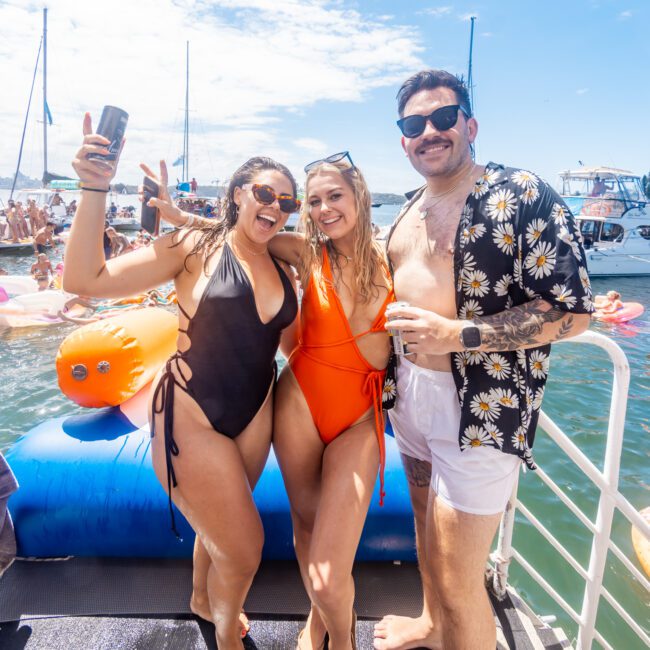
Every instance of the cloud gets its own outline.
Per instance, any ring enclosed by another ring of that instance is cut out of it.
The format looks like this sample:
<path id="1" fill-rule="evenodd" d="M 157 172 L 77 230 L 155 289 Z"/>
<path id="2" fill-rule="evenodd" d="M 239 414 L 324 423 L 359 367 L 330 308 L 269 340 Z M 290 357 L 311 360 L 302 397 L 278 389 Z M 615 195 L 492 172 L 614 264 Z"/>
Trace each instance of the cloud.
<path id="1" fill-rule="evenodd" d="M 483 32 L 482 31 L 481 36 L 488 38 L 493 37 L 494 35 L 494 33 L 490 32 Z"/>
<path id="2" fill-rule="evenodd" d="M 438 7 L 435 7 L 424 9 L 418 12 L 419 14 L 430 15 L 436 18 L 441 18 L 445 16 L 450 15 L 453 9 L 453 6 L 442 6 Z"/>
<path id="3" fill-rule="evenodd" d="M 629 10 L 621 11 L 618 15 L 618 19 L 621 20 L 625 20 L 630 18 L 633 16 L 633 12 Z"/>
<path id="4" fill-rule="evenodd" d="M 583 95 L 589 92 L 589 88 L 581 88 L 576 90 L 576 94 L 579 95 Z"/>
<path id="5" fill-rule="evenodd" d="M 477 12 L 471 12 L 469 13 L 465 13 L 458 16 L 459 20 L 469 22 L 472 17 L 473 19 L 473 17 L 478 19 L 479 15 Z"/>
<path id="6" fill-rule="evenodd" d="M 293 144 L 297 147 L 308 152 L 316 154 L 323 154 L 327 149 L 327 144 L 320 140 L 313 138 L 306 138 L 299 138 L 293 141 Z"/>
<path id="7" fill-rule="evenodd" d="M 49 171 L 71 174 L 70 161 L 81 140 L 81 121 L 84 110 L 90 110 L 96 123 L 104 103 L 120 106 L 130 113 L 126 145 L 117 180 L 135 182 L 138 162 L 177 157 L 182 149 L 185 91 L 185 42 L 190 41 L 190 165 L 194 176 L 225 177 L 248 156 L 263 153 L 302 163 L 301 150 L 290 149 L 280 136 L 284 122 L 306 114 L 319 102 L 361 102 L 376 88 L 394 85 L 423 64 L 419 57 L 423 50 L 413 29 L 372 18 L 333 0 L 113 0 L 109 11 L 105 6 L 73 0 L 51 0 L 48 15 L 48 101 L 55 123 L 48 133 Z M 0 41 L 0 77 L 7 92 L 0 93 L 0 131 L 3 135 L 0 177 L 13 174 L 42 24 L 40 0 L 0 3 L 0 24 L 12 25 Z M 38 148 L 42 131 L 40 72 L 30 114 L 26 145 Z M 25 157 L 22 172 L 39 178 L 42 173 L 39 153 Z"/>

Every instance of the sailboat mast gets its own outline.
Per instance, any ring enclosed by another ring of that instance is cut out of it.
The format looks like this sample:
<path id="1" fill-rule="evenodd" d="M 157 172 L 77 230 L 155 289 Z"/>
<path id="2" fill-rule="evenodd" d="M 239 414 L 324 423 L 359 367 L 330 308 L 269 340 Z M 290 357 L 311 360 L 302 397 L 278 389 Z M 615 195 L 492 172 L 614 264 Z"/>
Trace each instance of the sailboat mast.
<path id="1" fill-rule="evenodd" d="M 474 23 L 477 17 L 473 16 L 470 18 L 471 24 L 470 35 L 469 58 L 468 64 L 467 87 L 469 92 L 470 98 L 470 108 L 473 115 L 474 112 L 473 80 L 472 77 L 472 63 L 473 47 L 474 27 Z"/>
<path id="2" fill-rule="evenodd" d="M 183 183 L 189 179 L 189 40 L 186 43 L 186 86 L 185 109 L 184 133 L 183 152 Z"/>
<path id="3" fill-rule="evenodd" d="M 43 42 L 43 37 L 41 37 L 31 86 L 25 118 L 20 147 L 19 152 L 17 165 L 13 180 L 9 198 L 11 200 L 17 183 L 22 157 L 24 142 L 31 104 L 38 68 Z"/>
<path id="4" fill-rule="evenodd" d="M 470 19 L 471 23 L 470 34 L 469 57 L 468 65 L 467 84 L 467 88 L 469 96 L 471 114 L 474 115 L 474 102 L 473 87 L 472 68 L 473 46 L 475 16 L 471 16 Z M 476 161 L 476 141 L 470 145 L 470 151 L 472 160 Z"/>
<path id="5" fill-rule="evenodd" d="M 43 168 L 44 172 L 43 176 L 45 177 L 48 168 L 47 161 L 47 12 L 47 8 L 43 8 L 43 13 L 43 151 L 44 159 Z"/>

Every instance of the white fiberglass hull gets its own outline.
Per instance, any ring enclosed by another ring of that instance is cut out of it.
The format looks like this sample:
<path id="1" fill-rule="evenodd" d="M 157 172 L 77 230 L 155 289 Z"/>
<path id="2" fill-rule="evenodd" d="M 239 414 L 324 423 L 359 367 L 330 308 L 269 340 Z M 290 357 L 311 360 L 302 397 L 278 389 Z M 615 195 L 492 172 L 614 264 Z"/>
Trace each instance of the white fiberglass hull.
<path id="1" fill-rule="evenodd" d="M 597 250 L 591 249 L 586 251 L 587 264 L 590 277 L 607 276 L 650 276 L 650 253 L 641 252 L 635 253 L 629 252 L 625 252 L 620 248 L 613 249 Z"/>

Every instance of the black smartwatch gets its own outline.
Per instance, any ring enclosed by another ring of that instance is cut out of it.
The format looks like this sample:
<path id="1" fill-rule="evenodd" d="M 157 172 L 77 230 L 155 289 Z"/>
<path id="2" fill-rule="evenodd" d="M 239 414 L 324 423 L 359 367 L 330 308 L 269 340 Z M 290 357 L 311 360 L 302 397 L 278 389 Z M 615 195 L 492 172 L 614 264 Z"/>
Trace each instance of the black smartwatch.
<path id="1" fill-rule="evenodd" d="M 481 347 L 482 342 L 480 329 L 476 326 L 472 325 L 468 325 L 462 329 L 459 336 L 461 344 L 465 350 L 475 350 Z"/>

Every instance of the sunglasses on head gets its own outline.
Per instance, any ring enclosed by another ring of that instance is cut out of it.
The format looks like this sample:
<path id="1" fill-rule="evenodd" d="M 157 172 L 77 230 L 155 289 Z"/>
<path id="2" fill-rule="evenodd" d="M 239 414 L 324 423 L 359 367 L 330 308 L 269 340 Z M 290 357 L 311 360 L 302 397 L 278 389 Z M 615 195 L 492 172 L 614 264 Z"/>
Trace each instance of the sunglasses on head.
<path id="1" fill-rule="evenodd" d="M 429 115 L 413 115 L 407 116 L 397 121 L 397 124 L 404 136 L 408 138 L 414 138 L 420 136 L 425 130 L 427 121 L 430 121 L 437 131 L 445 131 L 450 129 L 456 125 L 460 109 L 467 118 L 471 117 L 468 112 L 462 105 L 448 105 L 440 108 L 434 111 Z"/>
<path id="2" fill-rule="evenodd" d="M 277 199 L 281 212 L 289 214 L 299 211 L 301 206 L 301 201 L 295 197 L 289 194 L 276 194 L 273 188 L 268 185 L 262 184 L 244 184 L 241 189 L 248 190 L 252 190 L 253 195 L 257 202 L 264 205 L 272 205 Z"/>
<path id="3" fill-rule="evenodd" d="M 304 168 L 304 172 L 307 173 L 319 165 L 327 163 L 333 164 L 341 161 L 347 158 L 351 167 L 355 169 L 355 166 L 348 151 L 339 152 L 322 159 L 316 160 L 308 164 Z"/>

